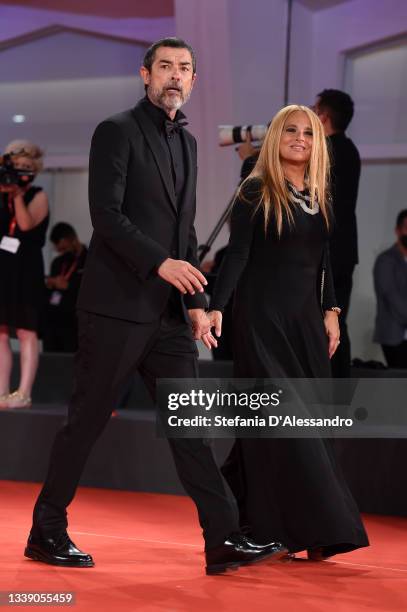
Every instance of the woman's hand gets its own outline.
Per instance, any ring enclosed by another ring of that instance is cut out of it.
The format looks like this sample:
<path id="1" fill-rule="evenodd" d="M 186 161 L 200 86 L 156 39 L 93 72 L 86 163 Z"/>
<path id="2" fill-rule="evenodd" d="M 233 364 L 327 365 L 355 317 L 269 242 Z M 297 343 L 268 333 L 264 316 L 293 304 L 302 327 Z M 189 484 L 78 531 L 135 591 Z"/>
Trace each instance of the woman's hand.
<path id="1" fill-rule="evenodd" d="M 209 331 L 201 335 L 201 339 L 206 346 L 210 349 L 214 347 L 216 348 L 218 345 L 216 338 L 213 335 L 211 331 L 214 326 L 215 330 L 215 333 L 218 338 L 221 336 L 222 322 L 222 313 L 219 311 L 211 311 L 206 314 L 209 321 L 210 326 Z"/>
<path id="2" fill-rule="evenodd" d="M 218 339 L 221 335 L 222 329 L 222 322 L 223 316 L 221 311 L 214 310 L 207 313 L 210 322 L 210 326 L 215 328 L 215 334 Z"/>
<path id="3" fill-rule="evenodd" d="M 19 186 L 14 184 L 9 184 L 11 185 L 0 185 L 0 192 L 5 193 L 10 193 L 14 199 L 17 195 L 22 195 L 24 194 L 24 190 Z"/>
<path id="4" fill-rule="evenodd" d="M 325 313 L 324 322 L 325 328 L 328 338 L 328 346 L 329 358 L 331 359 L 337 349 L 340 342 L 340 331 L 339 327 L 338 314 L 333 311 L 326 311 Z"/>

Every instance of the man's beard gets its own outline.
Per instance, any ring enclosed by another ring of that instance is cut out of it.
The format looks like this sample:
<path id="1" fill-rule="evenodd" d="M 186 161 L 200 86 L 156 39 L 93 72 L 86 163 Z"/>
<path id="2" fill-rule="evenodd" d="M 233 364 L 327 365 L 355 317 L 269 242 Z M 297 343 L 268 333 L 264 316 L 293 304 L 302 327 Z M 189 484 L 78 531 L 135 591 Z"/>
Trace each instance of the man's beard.
<path id="1" fill-rule="evenodd" d="M 179 86 L 169 84 L 160 89 L 155 89 L 148 85 L 147 92 L 152 102 L 167 112 L 180 109 L 189 99 L 191 90 L 185 94 Z M 167 89 L 175 89 L 179 91 L 179 96 L 168 94 Z"/>

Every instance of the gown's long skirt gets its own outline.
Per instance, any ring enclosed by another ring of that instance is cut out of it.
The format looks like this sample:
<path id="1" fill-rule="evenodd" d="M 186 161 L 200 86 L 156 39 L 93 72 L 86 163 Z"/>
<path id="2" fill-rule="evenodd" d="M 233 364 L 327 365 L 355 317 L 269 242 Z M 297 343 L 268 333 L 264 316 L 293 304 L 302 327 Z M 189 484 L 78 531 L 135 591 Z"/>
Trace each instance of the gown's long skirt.
<path id="1" fill-rule="evenodd" d="M 263 542 L 275 540 L 281 541 L 293 552 L 322 546 L 326 556 L 349 551 L 369 544 L 357 507 L 335 458 L 332 439 L 302 439 L 262 438 L 237 440 L 222 470 L 239 503 L 241 525 L 246 527 L 256 541 Z M 307 308 L 297 311 L 294 304 L 284 304 L 284 294 L 280 292 L 280 299 L 273 300 L 275 307 L 257 307 L 255 302 L 237 294 L 234 321 L 234 342 L 235 376 L 245 378 L 269 378 L 278 377 L 323 378 L 331 376 L 327 345 L 327 338 L 317 300 L 312 298 Z"/>

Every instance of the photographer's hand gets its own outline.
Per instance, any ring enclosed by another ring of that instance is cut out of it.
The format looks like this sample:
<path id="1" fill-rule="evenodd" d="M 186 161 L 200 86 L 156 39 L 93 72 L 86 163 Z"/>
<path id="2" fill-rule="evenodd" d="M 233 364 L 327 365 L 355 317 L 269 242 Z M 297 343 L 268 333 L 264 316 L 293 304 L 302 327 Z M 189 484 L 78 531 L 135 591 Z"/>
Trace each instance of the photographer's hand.
<path id="1" fill-rule="evenodd" d="M 38 225 L 44 220 L 48 213 L 48 200 L 44 191 L 39 191 L 27 207 L 23 199 L 24 191 L 20 187 L 15 191 L 14 200 L 14 207 L 17 224 L 21 231 L 29 231 Z"/>
<path id="2" fill-rule="evenodd" d="M 240 144 L 235 150 L 237 151 L 240 158 L 243 161 L 249 157 L 253 156 L 258 150 L 258 149 L 253 146 L 252 143 L 251 135 L 250 131 L 247 131 L 246 139 L 244 143 Z"/>

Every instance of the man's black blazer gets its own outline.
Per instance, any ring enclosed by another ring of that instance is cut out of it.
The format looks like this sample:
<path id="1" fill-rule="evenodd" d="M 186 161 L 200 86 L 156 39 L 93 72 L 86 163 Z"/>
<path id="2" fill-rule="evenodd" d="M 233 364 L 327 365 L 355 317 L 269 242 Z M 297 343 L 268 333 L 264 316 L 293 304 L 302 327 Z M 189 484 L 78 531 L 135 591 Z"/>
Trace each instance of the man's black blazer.
<path id="1" fill-rule="evenodd" d="M 186 260 L 197 267 L 197 241 L 193 224 L 195 216 L 197 163 L 196 140 L 183 128 L 182 135 L 185 154 L 185 187 L 181 205 L 177 211 L 173 179 L 167 155 L 156 127 L 144 107 L 145 103 L 142 99 L 134 108 L 109 118 L 98 125 L 92 139 L 89 168 L 89 201 L 93 232 L 77 305 L 81 309 L 121 319 L 139 322 L 149 322 L 158 318 L 165 309 L 172 287 L 157 275 L 157 268 L 167 257 Z M 202 293 L 183 297 L 184 308 L 206 307 L 206 301 Z"/>

